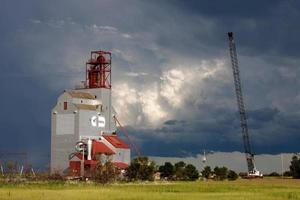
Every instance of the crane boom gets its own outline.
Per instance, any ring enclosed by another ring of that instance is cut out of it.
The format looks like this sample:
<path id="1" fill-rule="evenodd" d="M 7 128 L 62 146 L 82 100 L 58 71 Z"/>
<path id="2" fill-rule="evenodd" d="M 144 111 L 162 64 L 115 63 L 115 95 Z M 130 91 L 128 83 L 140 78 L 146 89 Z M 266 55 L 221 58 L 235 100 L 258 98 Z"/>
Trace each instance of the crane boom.
<path id="1" fill-rule="evenodd" d="M 249 176 L 261 176 L 260 172 L 256 170 L 254 159 L 254 155 L 251 148 L 248 130 L 247 120 L 244 102 L 243 100 L 243 96 L 239 69 L 237 55 L 235 43 L 233 38 L 233 34 L 232 32 L 228 32 L 229 42 L 229 49 L 232 66 L 234 81 L 236 96 L 237 102 L 240 118 L 240 123 L 242 131 L 242 134 L 244 146 L 244 150 L 246 158 Z"/>
<path id="2" fill-rule="evenodd" d="M 139 155 L 137 156 L 141 156 L 140 150 L 139 149 L 133 142 L 129 136 L 128 132 L 126 131 L 119 121 L 116 116 L 112 117 L 114 118 L 116 122 L 119 126 L 119 127 L 129 142 L 131 147 L 134 148 L 135 152 Z"/>

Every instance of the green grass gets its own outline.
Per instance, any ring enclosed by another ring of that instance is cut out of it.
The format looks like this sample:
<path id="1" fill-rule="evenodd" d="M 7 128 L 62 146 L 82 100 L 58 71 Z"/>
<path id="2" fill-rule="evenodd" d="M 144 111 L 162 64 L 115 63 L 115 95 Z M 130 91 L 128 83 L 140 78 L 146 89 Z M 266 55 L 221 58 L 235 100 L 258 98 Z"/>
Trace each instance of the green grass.
<path id="1" fill-rule="evenodd" d="M 226 181 L 221 182 L 215 181 L 181 182 L 164 182 L 142 183 L 127 183 L 121 184 L 103 185 L 83 183 L 56 183 L 52 182 L 46 183 L 34 183 L 18 184 L 0 183 L 0 199 L 3 200 L 59 200 L 80 200 L 84 199 L 95 200 L 95 199 L 104 200 L 108 199 L 111 200 L 149 200 L 168 199 L 177 200 L 181 199 L 188 200 L 214 199 L 221 200 L 231 200 L 240 199 L 244 200 L 251 199 L 271 200 L 294 199 L 300 199 L 300 180 L 286 179 L 274 179 L 266 178 L 258 180 L 248 180 Z"/>

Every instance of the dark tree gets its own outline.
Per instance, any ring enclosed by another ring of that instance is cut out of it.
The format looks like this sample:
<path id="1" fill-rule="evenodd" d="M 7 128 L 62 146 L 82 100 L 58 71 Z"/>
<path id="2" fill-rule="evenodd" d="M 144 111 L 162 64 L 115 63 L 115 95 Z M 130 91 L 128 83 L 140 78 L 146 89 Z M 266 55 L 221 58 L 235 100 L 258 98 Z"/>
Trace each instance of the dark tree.
<path id="1" fill-rule="evenodd" d="M 155 164 L 154 162 L 149 160 L 148 157 L 138 157 L 133 160 L 128 168 L 127 167 L 126 174 L 127 179 L 132 181 L 137 180 L 146 180 L 153 181 L 154 179 L 155 168 Z"/>
<path id="2" fill-rule="evenodd" d="M 171 180 L 173 177 L 175 173 L 175 169 L 173 165 L 169 162 L 165 162 L 165 164 L 159 167 L 160 177 L 163 178 L 168 178 L 166 179 Z"/>
<path id="3" fill-rule="evenodd" d="M 184 172 L 186 176 L 187 180 L 189 180 L 193 181 L 198 179 L 199 177 L 199 173 L 195 166 L 191 164 L 188 164 L 185 168 Z"/>
<path id="4" fill-rule="evenodd" d="M 204 177 L 208 179 L 209 177 L 210 179 L 211 174 L 212 176 L 212 171 L 210 166 L 205 166 L 205 167 L 201 173 L 203 178 Z"/>
<path id="5" fill-rule="evenodd" d="M 175 166 L 175 179 L 178 180 L 184 180 L 186 179 L 185 168 L 186 164 L 182 161 L 175 163 L 174 168 Z"/>
<path id="6" fill-rule="evenodd" d="M 216 179 L 219 180 L 225 180 L 227 177 L 228 173 L 228 169 L 225 167 L 215 167 L 214 170 L 214 174 L 216 175 Z"/>
<path id="7" fill-rule="evenodd" d="M 291 171 L 285 171 L 283 174 L 283 176 L 287 177 L 291 177 L 292 175 Z"/>
<path id="8" fill-rule="evenodd" d="M 229 170 L 228 173 L 227 177 L 229 181 L 230 180 L 236 180 L 238 178 L 238 174 L 234 171 L 233 170 Z"/>
<path id="9" fill-rule="evenodd" d="M 281 175 L 276 172 L 271 172 L 271 173 L 266 176 L 275 177 L 279 177 Z"/>
<path id="10" fill-rule="evenodd" d="M 292 159 L 290 167 L 290 171 L 293 178 L 298 179 L 300 178 L 300 160 L 297 156 L 293 156 Z"/>

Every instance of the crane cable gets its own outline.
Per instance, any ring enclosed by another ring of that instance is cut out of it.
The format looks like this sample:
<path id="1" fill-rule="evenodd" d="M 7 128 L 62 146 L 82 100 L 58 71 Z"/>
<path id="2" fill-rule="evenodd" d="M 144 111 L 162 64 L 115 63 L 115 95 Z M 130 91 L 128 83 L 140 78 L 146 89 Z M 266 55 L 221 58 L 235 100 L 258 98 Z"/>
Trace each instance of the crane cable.
<path id="1" fill-rule="evenodd" d="M 133 142 L 129 136 L 128 132 L 124 129 L 126 128 L 124 128 L 116 117 L 117 116 L 113 116 L 113 117 L 119 126 L 119 127 L 129 142 L 130 143 L 130 147 L 131 145 L 135 151 L 138 155 L 139 156 L 141 156 L 141 154 L 138 148 Z"/>

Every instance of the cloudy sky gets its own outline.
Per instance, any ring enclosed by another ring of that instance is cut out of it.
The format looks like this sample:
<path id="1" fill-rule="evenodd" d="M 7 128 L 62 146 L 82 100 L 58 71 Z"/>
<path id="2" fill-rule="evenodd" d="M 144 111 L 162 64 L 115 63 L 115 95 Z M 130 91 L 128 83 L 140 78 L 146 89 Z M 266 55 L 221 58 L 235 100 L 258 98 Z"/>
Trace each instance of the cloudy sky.
<path id="1" fill-rule="evenodd" d="M 0 113 L 0 151 L 26 151 L 35 159 L 47 161 L 50 150 L 50 110 L 55 105 L 57 97 L 64 89 L 73 88 L 84 79 L 85 62 L 91 50 L 110 50 L 113 54 L 113 69 L 112 73 L 113 95 L 113 103 L 121 120 L 143 153 L 150 156 L 175 156 L 180 157 L 193 156 L 205 149 L 217 151 L 243 151 L 242 140 L 235 98 L 233 80 L 228 49 L 227 32 L 231 30 L 235 33 L 243 87 L 252 143 L 255 153 L 274 153 L 299 151 L 300 132 L 300 78 L 299 58 L 300 46 L 300 3 L 296 1 L 223 1 L 184 1 L 86 0 L 58 0 L 48 1 L 30 0 L 26 1 L 0 0 L 0 86 L 1 94 L 0 103 L 2 107 Z"/>

